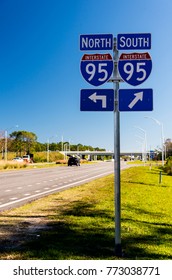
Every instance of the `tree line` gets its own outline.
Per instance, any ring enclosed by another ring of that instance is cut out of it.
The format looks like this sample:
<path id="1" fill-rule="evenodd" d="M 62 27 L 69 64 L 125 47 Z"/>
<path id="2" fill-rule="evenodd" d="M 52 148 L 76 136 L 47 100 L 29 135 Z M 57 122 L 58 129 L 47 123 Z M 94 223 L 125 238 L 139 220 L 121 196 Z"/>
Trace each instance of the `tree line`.
<path id="1" fill-rule="evenodd" d="M 165 159 L 166 159 L 172 156 L 172 139 L 170 138 L 169 138 L 165 140 L 164 145 L 164 151 Z M 157 149 L 159 150 L 156 149 L 155 151 L 157 155 L 155 159 L 160 160 L 162 159 L 162 150 L 160 149 L 161 150 Z"/>
<path id="2" fill-rule="evenodd" d="M 37 141 L 38 138 L 36 134 L 32 132 L 21 130 L 23 131 L 15 131 L 10 134 L 8 136 L 1 132 L 0 135 L 0 150 L 2 154 L 6 149 L 10 152 L 14 152 L 17 154 L 15 155 L 27 154 L 36 152 L 40 152 L 47 151 L 47 149 L 54 151 L 70 150 L 73 151 L 83 151 L 87 150 L 91 151 L 95 150 L 100 151 L 106 150 L 104 148 L 94 147 L 93 147 L 89 145 L 84 145 L 80 143 L 76 144 L 72 144 L 67 141 L 54 142 L 48 143 L 50 142 L 42 143 Z M 166 158 L 167 158 L 172 155 L 172 139 L 169 138 L 165 140 L 164 146 Z M 157 151 L 158 157 L 161 157 L 161 151 Z"/>
<path id="3" fill-rule="evenodd" d="M 5 149 L 8 149 L 8 152 L 15 152 L 16 154 L 17 155 L 34 153 L 35 152 L 40 152 L 48 150 L 55 151 L 69 150 L 74 151 L 79 150 L 81 151 L 90 150 L 90 151 L 97 150 L 101 151 L 106 150 L 98 147 L 93 147 L 89 145 L 84 145 L 80 143 L 76 144 L 72 144 L 67 141 L 53 142 L 49 143 L 48 141 L 45 143 L 38 142 L 37 139 L 38 139 L 36 134 L 32 132 L 21 130 L 23 131 L 15 131 L 8 135 L 10 136 L 6 137 L 4 132 L 3 136 L 1 133 L 0 143 L 0 147 L 2 154 Z"/>

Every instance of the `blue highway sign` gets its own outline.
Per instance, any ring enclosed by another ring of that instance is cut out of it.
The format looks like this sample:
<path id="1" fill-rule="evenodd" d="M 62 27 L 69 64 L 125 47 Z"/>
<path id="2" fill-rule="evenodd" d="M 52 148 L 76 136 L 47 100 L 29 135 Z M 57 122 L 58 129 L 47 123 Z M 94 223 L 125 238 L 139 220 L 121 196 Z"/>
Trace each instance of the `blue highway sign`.
<path id="1" fill-rule="evenodd" d="M 151 49 L 151 34 L 149 33 L 143 33 L 137 34 L 133 33 L 135 34 L 118 34 L 117 37 L 117 49 L 120 50 L 133 50 L 140 49 Z"/>
<path id="2" fill-rule="evenodd" d="M 147 52 L 145 53 L 122 53 L 119 58 L 118 63 L 118 70 L 121 77 L 124 81 L 131 85 L 136 86 L 142 84 L 149 76 L 151 72 L 152 68 L 152 61 L 149 53 Z"/>
<path id="3" fill-rule="evenodd" d="M 113 35 L 111 34 L 92 34 L 90 35 L 80 35 L 80 50 L 83 51 L 101 50 L 112 50 L 113 48 Z"/>
<path id="4" fill-rule="evenodd" d="M 153 90 L 151 89 L 122 89 L 118 91 L 119 93 L 119 111 L 152 111 L 153 109 Z"/>
<path id="5" fill-rule="evenodd" d="M 103 84 L 107 81 L 108 81 L 112 74 L 114 65 L 112 57 L 110 54 L 84 54 L 81 60 L 80 68 L 83 78 L 89 83 L 94 86 L 99 86 Z"/>
<path id="6" fill-rule="evenodd" d="M 114 109 L 114 90 L 112 89 L 83 89 L 81 90 L 80 103 L 80 110 L 83 111 L 113 111 Z"/>

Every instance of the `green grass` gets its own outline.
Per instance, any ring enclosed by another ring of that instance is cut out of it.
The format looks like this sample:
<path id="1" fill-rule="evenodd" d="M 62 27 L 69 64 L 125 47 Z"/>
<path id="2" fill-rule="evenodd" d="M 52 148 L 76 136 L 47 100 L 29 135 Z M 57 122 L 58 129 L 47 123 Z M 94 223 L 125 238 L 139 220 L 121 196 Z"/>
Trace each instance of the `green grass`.
<path id="1" fill-rule="evenodd" d="M 113 176 L 111 175 L 69 190 L 46 197 L 14 210 L 3 212 L 0 215 L 0 235 L 1 239 L 0 246 L 0 259 L 77 259 L 81 260 L 86 259 L 118 259 L 114 253 L 114 189 Z M 146 165 L 145 167 L 132 167 L 122 172 L 121 181 L 121 191 L 122 195 L 121 200 L 121 230 L 123 257 L 120 259 L 172 259 L 172 177 L 163 173 L 162 184 L 159 184 L 159 170 L 157 166 L 150 170 Z"/>

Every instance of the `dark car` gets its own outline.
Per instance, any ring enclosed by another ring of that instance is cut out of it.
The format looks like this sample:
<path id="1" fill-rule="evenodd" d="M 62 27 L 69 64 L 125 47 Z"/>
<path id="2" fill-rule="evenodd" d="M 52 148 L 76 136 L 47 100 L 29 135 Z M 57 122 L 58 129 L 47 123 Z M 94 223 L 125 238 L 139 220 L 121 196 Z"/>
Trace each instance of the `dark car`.
<path id="1" fill-rule="evenodd" d="M 76 157 L 70 157 L 68 160 L 68 166 L 77 165 L 75 166 L 80 166 L 80 159 Z"/>

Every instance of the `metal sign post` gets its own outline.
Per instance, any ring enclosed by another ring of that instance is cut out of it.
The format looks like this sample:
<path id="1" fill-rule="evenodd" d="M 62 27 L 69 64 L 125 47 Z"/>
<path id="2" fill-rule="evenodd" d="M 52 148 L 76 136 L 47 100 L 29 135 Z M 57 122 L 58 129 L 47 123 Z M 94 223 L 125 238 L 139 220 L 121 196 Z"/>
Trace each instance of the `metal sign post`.
<path id="1" fill-rule="evenodd" d="M 118 65 L 119 54 L 117 48 L 117 42 L 115 37 L 114 40 L 113 56 L 114 62 L 114 69 L 113 73 L 114 83 L 113 81 L 115 97 L 114 104 L 114 171 L 115 197 L 115 247 L 115 252 L 116 256 L 122 256 L 121 237 L 121 203 L 120 172 L 120 114 L 118 108 L 118 101 L 119 103 L 118 96 L 119 85 L 118 76 L 118 70 L 117 63 Z"/>

